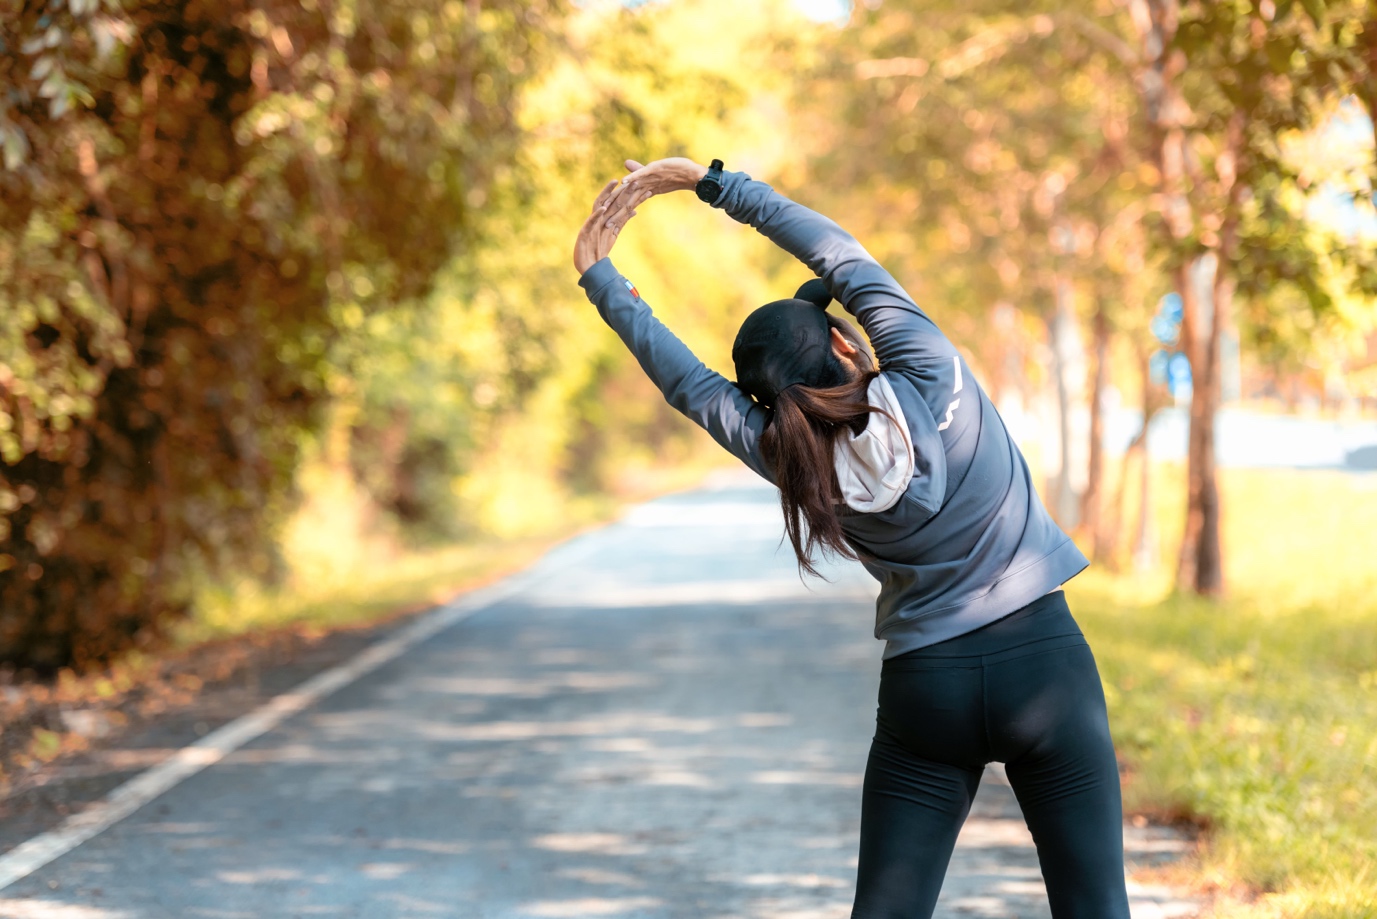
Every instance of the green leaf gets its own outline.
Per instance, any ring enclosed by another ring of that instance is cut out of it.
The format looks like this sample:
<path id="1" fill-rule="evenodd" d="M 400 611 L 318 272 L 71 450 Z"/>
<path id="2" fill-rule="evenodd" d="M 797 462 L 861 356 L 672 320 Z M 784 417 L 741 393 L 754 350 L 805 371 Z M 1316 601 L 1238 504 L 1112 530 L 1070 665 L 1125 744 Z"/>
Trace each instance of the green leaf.
<path id="1" fill-rule="evenodd" d="M 6 170 L 15 170 L 26 161 L 30 149 L 27 139 L 22 131 L 17 125 L 0 125 L 0 142 L 3 146 L 3 159 Z"/>
<path id="2" fill-rule="evenodd" d="M 38 91 L 39 97 L 52 99 L 63 94 L 66 82 L 66 76 L 60 67 L 52 71 L 42 82 Z"/>

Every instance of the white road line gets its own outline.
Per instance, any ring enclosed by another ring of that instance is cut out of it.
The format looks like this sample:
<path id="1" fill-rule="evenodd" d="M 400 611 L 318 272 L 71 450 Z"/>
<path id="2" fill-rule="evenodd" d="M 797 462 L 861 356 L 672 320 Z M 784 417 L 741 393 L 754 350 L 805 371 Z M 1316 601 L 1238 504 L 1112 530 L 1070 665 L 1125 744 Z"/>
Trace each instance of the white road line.
<path id="1" fill-rule="evenodd" d="M 184 781 L 318 701 L 402 655 L 406 651 L 456 623 L 522 590 L 537 574 L 532 568 L 492 585 L 473 592 L 430 613 L 386 639 L 373 644 L 349 660 L 315 676 L 191 744 L 110 792 L 104 799 L 67 818 L 57 828 L 31 838 L 0 857 L 0 891 L 64 855 Z M 596 540 L 585 537 L 558 549 L 557 569 L 571 566 L 596 549 Z M 538 576 L 547 577 L 553 573 L 548 566 Z"/>

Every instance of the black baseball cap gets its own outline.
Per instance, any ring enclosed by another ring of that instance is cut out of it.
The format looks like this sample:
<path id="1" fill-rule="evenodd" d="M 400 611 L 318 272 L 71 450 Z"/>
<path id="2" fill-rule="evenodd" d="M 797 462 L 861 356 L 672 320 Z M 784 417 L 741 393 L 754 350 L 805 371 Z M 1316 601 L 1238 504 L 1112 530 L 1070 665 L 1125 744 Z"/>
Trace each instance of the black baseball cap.
<path id="1" fill-rule="evenodd" d="M 742 324 L 733 346 L 732 355 L 737 375 L 737 385 L 763 405 L 771 407 L 782 390 L 794 384 L 823 388 L 841 385 L 847 381 L 846 371 L 832 351 L 826 308 L 832 299 L 822 282 L 814 278 L 800 287 L 793 298 L 771 302 L 753 311 Z"/>

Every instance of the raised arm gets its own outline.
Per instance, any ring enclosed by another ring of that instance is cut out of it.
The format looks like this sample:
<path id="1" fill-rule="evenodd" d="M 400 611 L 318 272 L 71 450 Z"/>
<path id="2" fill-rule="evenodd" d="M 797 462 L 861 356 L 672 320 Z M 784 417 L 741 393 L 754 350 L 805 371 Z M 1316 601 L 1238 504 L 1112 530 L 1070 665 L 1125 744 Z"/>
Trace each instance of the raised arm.
<path id="1" fill-rule="evenodd" d="M 749 225 L 808 266 L 827 286 L 829 291 L 863 326 L 883 367 L 919 366 L 934 359 L 947 360 L 956 352 L 952 345 L 897 281 L 853 237 L 832 220 L 775 192 L 768 184 L 752 180 L 746 173 L 723 172 L 723 189 L 712 204 L 736 220 Z M 623 179 L 623 185 L 640 203 L 649 194 L 692 188 L 707 170 L 687 159 L 673 158 L 643 166 L 628 160 L 630 175 Z"/>
<path id="2" fill-rule="evenodd" d="M 762 457 L 759 442 L 769 414 L 722 375 L 710 370 L 655 316 L 631 283 L 620 275 L 609 259 L 603 259 L 584 272 L 579 283 L 606 322 L 619 336 L 670 405 L 706 430 L 719 444 L 768 481 L 774 480 Z"/>
<path id="3" fill-rule="evenodd" d="M 753 180 L 745 173 L 725 173 L 722 194 L 713 204 L 737 221 L 752 226 L 771 241 L 800 260 L 819 276 L 832 294 L 863 325 L 882 367 L 895 368 L 948 357 L 956 351 L 938 328 L 888 271 L 849 233 L 832 220 L 776 192 L 768 184 Z"/>
<path id="4" fill-rule="evenodd" d="M 578 235 L 574 250 L 574 263 L 581 276 L 579 283 L 602 317 L 621 338 L 669 404 L 705 429 L 718 443 L 767 480 L 774 481 L 761 455 L 759 440 L 767 419 L 767 412 L 725 378 L 709 369 L 655 317 L 632 284 L 619 274 L 608 258 L 621 229 L 635 212 L 635 207 L 653 194 L 646 190 L 627 196 L 618 195 L 618 182 L 612 181 L 602 190 Z"/>

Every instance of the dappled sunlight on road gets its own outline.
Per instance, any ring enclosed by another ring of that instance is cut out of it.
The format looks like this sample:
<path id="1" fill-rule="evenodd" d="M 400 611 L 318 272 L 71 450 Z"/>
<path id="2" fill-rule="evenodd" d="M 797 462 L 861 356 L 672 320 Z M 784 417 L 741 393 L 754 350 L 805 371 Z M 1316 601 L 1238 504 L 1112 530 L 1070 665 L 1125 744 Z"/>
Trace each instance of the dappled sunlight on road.
<path id="1" fill-rule="evenodd" d="M 92 907 L 55 903 L 43 900 L 17 899 L 0 899 L 0 915 L 10 919 L 134 919 L 136 914 L 121 910 L 108 910 Z"/>
<path id="2" fill-rule="evenodd" d="M 848 887 L 851 881 L 835 877 L 812 874 L 801 875 L 757 874 L 738 879 L 722 879 L 727 881 L 735 880 L 740 883 L 750 886 L 817 888 L 821 887 L 838 889 Z"/>
<path id="3" fill-rule="evenodd" d="M 541 698 L 557 692 L 574 691 L 603 691 L 647 685 L 650 681 L 646 677 L 638 675 L 574 671 L 569 673 L 545 675 L 529 679 L 503 678 L 498 677 L 481 679 L 458 677 L 431 678 L 418 681 L 412 685 L 419 690 L 456 695 L 513 696 L 524 698 Z"/>
<path id="4" fill-rule="evenodd" d="M 857 567 L 832 571 L 833 581 L 804 585 L 780 550 L 774 498 L 751 488 L 728 498 L 732 527 L 712 528 L 713 493 L 676 497 L 551 555 L 527 580 L 529 586 L 266 734 L 55 865 L 61 891 L 32 890 L 43 902 L 94 897 L 95 888 L 136 915 L 205 915 L 247 904 L 260 915 L 379 916 L 839 919 L 848 915 L 855 873 L 861 780 L 873 724 L 880 645 L 871 638 L 874 587 Z M 1045 916 L 1034 855 L 1006 785 L 990 773 L 956 857 L 943 914 Z M 154 872 L 187 879 L 154 905 L 141 890 L 109 881 Z M 685 529 L 672 526 L 677 509 L 698 506 Z"/>
<path id="5" fill-rule="evenodd" d="M 632 843 L 623 835 L 608 833 L 559 833 L 540 836 L 531 841 L 531 845 L 536 848 L 560 852 L 609 855 L 637 855 L 645 852 L 645 846 Z"/>
<path id="6" fill-rule="evenodd" d="M 753 773 L 749 778 L 753 783 L 772 785 L 784 785 L 817 784 L 859 788 L 861 784 L 861 776 L 853 772 L 847 773 L 830 773 L 819 771 L 787 771 L 776 770 Z"/>
<path id="7" fill-rule="evenodd" d="M 642 897 L 610 898 L 600 897 L 553 901 L 539 901 L 520 905 L 517 912 L 536 917 L 553 917 L 559 919 L 566 917 L 601 916 L 612 916 L 634 914 L 662 906 L 663 901 L 655 898 Z"/>
<path id="8" fill-rule="evenodd" d="M 216 874 L 217 879 L 224 883 L 231 884 L 238 884 L 257 885 L 271 882 L 292 881 L 299 881 L 304 880 L 316 883 L 328 883 L 328 878 L 323 876 L 305 877 L 300 871 L 282 868 L 266 868 L 255 871 L 221 871 Z"/>

